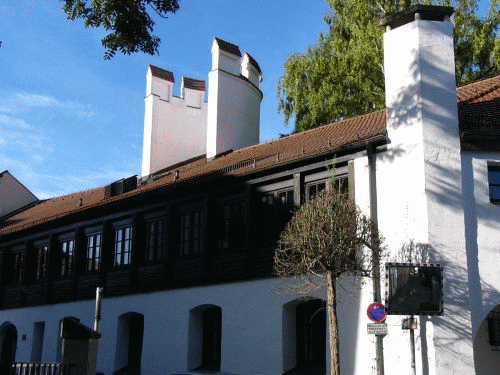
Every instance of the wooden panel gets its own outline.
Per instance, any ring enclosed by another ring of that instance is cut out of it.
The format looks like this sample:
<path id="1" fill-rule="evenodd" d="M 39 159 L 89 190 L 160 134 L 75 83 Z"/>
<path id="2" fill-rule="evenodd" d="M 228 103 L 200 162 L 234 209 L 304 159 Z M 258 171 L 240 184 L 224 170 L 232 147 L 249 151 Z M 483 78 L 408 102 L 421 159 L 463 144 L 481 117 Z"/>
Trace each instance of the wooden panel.
<path id="1" fill-rule="evenodd" d="M 78 285 L 77 296 L 78 299 L 91 299 L 95 298 L 96 293 L 96 289 L 99 285 L 99 273 L 92 274 L 86 275 L 80 277 Z"/>
<path id="2" fill-rule="evenodd" d="M 274 275 L 273 264 L 274 266 L 274 259 L 273 261 L 275 251 L 275 247 L 261 247 L 256 252 L 256 258 L 255 262 L 256 274 L 257 277 L 268 277 Z"/>
<path id="3" fill-rule="evenodd" d="M 3 301 L 2 308 L 5 309 L 19 307 L 23 306 L 24 302 L 23 293 L 23 286 L 13 286 L 11 287 L 5 287 L 3 293 Z"/>
<path id="4" fill-rule="evenodd" d="M 172 267 L 172 276 L 174 285 L 179 286 L 184 286 L 202 284 L 205 282 L 205 263 L 203 258 L 191 258 L 193 259 L 179 260 L 173 262 Z"/>
<path id="5" fill-rule="evenodd" d="M 105 289 L 104 290 L 106 295 L 111 296 L 122 295 L 130 293 L 130 281 L 131 267 L 122 269 L 113 270 L 108 273 L 108 277 Z"/>
<path id="6" fill-rule="evenodd" d="M 139 292 L 144 292 L 163 289 L 166 286 L 167 276 L 165 265 L 161 264 L 154 265 L 149 265 L 138 268 L 138 288 Z"/>
<path id="7" fill-rule="evenodd" d="M 61 302 L 66 302 L 72 300 L 74 295 L 74 282 L 72 278 L 56 280 L 52 283 L 52 302 L 58 303 Z"/>
<path id="8" fill-rule="evenodd" d="M 214 257 L 213 262 L 213 276 L 215 280 L 236 280 L 244 278 L 247 272 L 247 258 L 245 254 L 240 252 L 236 253 L 232 253 L 222 254 Z"/>
<path id="9" fill-rule="evenodd" d="M 26 293 L 26 306 L 35 306 L 40 305 L 46 303 L 47 288 L 45 284 L 37 283 L 25 287 L 24 289 Z"/>

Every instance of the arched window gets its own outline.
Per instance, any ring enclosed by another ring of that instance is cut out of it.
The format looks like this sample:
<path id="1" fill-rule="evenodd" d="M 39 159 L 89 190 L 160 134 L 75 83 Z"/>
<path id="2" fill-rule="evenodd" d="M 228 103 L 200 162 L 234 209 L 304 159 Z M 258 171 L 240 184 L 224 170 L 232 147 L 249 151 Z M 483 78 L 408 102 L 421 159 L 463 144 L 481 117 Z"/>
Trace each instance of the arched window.
<path id="1" fill-rule="evenodd" d="M 326 318 L 325 301 L 320 299 L 298 299 L 290 302 L 283 307 L 283 355 L 284 373 L 290 375 L 306 373 L 312 375 L 324 375 L 326 370 Z"/>
<path id="2" fill-rule="evenodd" d="M 17 346 L 17 330 L 14 324 L 10 322 L 4 322 L 0 327 L 0 373 L 5 374 L 11 373 L 10 372 L 11 365 L 15 362 L 15 357 Z"/>
<path id="3" fill-rule="evenodd" d="M 190 370 L 211 371 L 220 371 L 221 361 L 221 334 L 222 310 L 219 306 L 211 305 L 203 305 L 190 310 L 188 340 L 188 367 Z"/>
<path id="4" fill-rule="evenodd" d="M 140 375 L 142 353 L 144 326 L 144 315 L 136 312 L 129 312 L 124 314 L 120 315 L 118 323 L 115 360 L 115 370 L 114 374 Z"/>

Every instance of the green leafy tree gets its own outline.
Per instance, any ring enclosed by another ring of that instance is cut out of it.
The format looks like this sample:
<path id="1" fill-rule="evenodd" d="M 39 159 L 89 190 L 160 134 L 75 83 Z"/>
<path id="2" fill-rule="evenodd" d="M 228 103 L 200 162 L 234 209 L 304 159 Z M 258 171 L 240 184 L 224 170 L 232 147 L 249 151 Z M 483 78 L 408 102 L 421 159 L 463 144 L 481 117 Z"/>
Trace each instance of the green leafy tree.
<path id="1" fill-rule="evenodd" d="M 64 4 L 63 8 L 70 20 L 83 19 L 85 27 L 103 28 L 109 32 L 101 41 L 106 50 L 104 56 L 105 60 L 113 57 L 117 51 L 126 54 L 141 52 L 152 54 L 157 54 L 161 38 L 152 34 L 155 23 L 150 16 L 151 11 L 164 18 L 170 13 L 175 13 L 179 7 L 179 0 L 62 0 Z"/>
<path id="2" fill-rule="evenodd" d="M 378 0 L 329 0 L 330 11 L 323 17 L 330 30 L 326 33 L 321 33 L 317 43 L 309 47 L 302 53 L 296 53 L 289 56 L 284 65 L 284 72 L 278 83 L 279 112 L 284 113 L 284 120 L 287 125 L 293 118 L 295 133 L 345 118 L 383 108 L 384 104 L 383 29 L 379 25 L 380 19 L 411 6 L 412 2 L 408 0 Z M 457 84 L 465 84 L 500 72 L 500 38 L 496 35 L 500 27 L 500 0 L 489 0 L 490 4 L 489 10 L 483 16 L 478 16 L 479 6 L 488 0 L 453 0 L 450 5 L 456 7 L 452 20 L 454 24 Z"/>
<path id="3" fill-rule="evenodd" d="M 338 329 L 336 287 L 341 276 L 347 274 L 362 276 L 371 276 L 378 271 L 374 268 L 379 264 L 381 245 L 381 240 L 375 226 L 356 206 L 353 202 L 330 185 L 330 188 L 321 192 L 313 199 L 307 202 L 298 209 L 280 236 L 274 259 L 274 267 L 277 275 L 283 278 L 289 290 L 305 293 L 320 287 L 326 287 L 327 295 L 327 310 L 330 340 L 330 375 L 340 375 L 340 347 Z"/>

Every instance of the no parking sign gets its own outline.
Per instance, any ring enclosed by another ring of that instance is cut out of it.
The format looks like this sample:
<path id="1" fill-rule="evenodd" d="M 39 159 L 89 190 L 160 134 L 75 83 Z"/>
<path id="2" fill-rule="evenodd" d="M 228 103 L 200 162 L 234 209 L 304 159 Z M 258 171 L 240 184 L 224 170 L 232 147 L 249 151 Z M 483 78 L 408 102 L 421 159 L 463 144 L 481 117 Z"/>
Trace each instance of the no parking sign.
<path id="1" fill-rule="evenodd" d="M 370 304 L 367 310 L 367 314 L 369 319 L 377 323 L 383 322 L 385 320 L 386 316 L 385 308 L 383 304 L 377 302 L 373 302 L 375 303 Z"/>

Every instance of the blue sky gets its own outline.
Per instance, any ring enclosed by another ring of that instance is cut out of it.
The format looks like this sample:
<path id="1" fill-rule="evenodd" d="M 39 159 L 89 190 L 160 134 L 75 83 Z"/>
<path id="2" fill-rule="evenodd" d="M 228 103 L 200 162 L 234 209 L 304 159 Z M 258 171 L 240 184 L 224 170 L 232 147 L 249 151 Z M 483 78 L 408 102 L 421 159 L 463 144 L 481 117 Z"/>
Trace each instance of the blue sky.
<path id="1" fill-rule="evenodd" d="M 100 38 L 105 34 L 103 30 L 86 29 L 80 21 L 72 22 L 67 20 L 59 0 L 18 0 L 0 2 L 0 39 L 3 43 L 0 49 L 0 171 L 8 170 L 40 199 L 101 186 L 123 177 L 141 173 L 145 80 L 146 64 L 153 64 L 173 71 L 176 79 L 175 95 L 179 94 L 180 79 L 182 75 L 207 80 L 211 62 L 210 47 L 212 38 L 216 36 L 240 46 L 241 51 L 248 51 L 258 62 L 265 76 L 261 88 L 264 95 L 261 108 L 261 142 L 291 131 L 292 126 L 284 127 L 282 116 L 277 114 L 276 88 L 286 57 L 294 52 L 299 52 L 315 42 L 319 33 L 326 30 L 322 15 L 329 10 L 324 0 L 239 1 L 229 0 L 180 0 L 180 10 L 166 19 L 157 19 L 156 33 L 162 40 L 159 56 L 139 54 L 125 56 L 117 54 L 111 61 L 104 61 Z"/>

